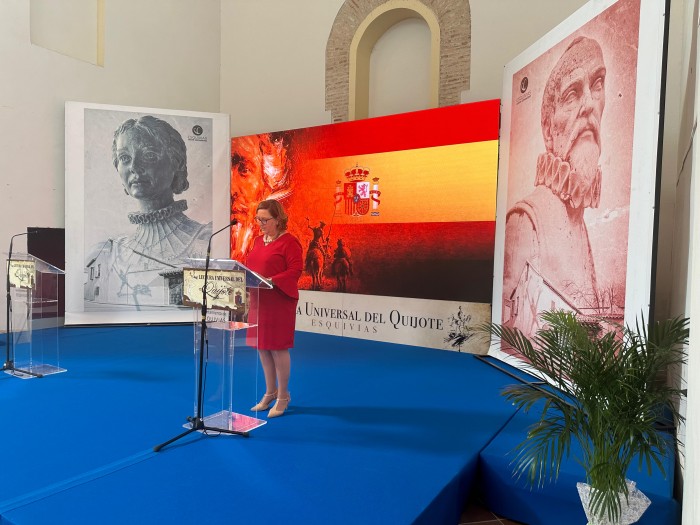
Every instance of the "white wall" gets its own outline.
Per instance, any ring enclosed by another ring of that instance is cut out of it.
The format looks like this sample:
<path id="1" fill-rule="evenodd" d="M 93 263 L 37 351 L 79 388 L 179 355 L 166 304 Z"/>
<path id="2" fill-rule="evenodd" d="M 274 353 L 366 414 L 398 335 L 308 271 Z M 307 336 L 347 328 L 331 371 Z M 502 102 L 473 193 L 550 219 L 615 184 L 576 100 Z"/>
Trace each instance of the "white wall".
<path id="1" fill-rule="evenodd" d="M 431 94 L 431 37 L 429 25 L 422 19 L 416 18 L 408 18 L 390 27 L 377 41 L 371 53 L 369 69 L 369 93 L 368 116 L 374 117 L 427 109 L 432 107 Z"/>
<path id="2" fill-rule="evenodd" d="M 670 24 L 669 54 L 664 145 L 659 228 L 664 234 L 659 236 L 656 315 L 660 318 L 681 315 L 690 315 L 690 240 L 693 208 L 692 193 L 693 154 L 692 147 L 694 116 L 696 51 L 693 34 L 698 32 L 693 11 L 697 0 L 691 0 L 686 2 L 675 2 L 672 6 Z M 679 438 L 683 444 L 687 438 L 685 425 L 679 425 Z M 683 445 L 679 457 L 681 468 L 687 473 Z M 687 414 L 686 399 L 680 399 L 680 411 Z M 687 381 L 688 370 L 686 366 L 680 373 L 683 381 Z"/>
<path id="3" fill-rule="evenodd" d="M 697 496 L 700 492 L 700 352 L 700 332 L 697 328 L 697 319 L 700 315 L 700 281 L 697 277 L 700 273 L 700 227 L 696 203 L 700 202 L 700 185 L 697 180 L 700 163 L 700 150 L 693 140 L 687 164 L 688 168 L 681 173 L 679 190 L 687 191 L 688 197 L 683 199 L 685 205 L 683 210 L 690 224 L 689 230 L 689 265 L 685 274 L 688 285 L 686 298 L 689 308 L 684 312 L 691 317 L 691 326 L 688 363 L 683 375 L 687 383 L 688 393 L 686 405 L 682 406 L 687 418 L 685 427 L 681 428 L 684 447 L 681 446 L 683 470 L 683 525 L 697 525 L 700 521 L 700 500 Z M 696 60 L 693 68 L 700 66 Z M 697 123 L 697 109 L 694 113 Z M 696 96 L 700 96 L 700 92 L 696 91 Z"/>
<path id="4" fill-rule="evenodd" d="M 103 27 L 101 11 L 105 3 L 101 0 L 64 0 L 59 3 L 54 0 L 29 0 L 30 8 L 30 38 L 32 43 L 57 52 L 95 64 L 103 65 L 102 61 Z"/>
<path id="5" fill-rule="evenodd" d="M 677 142 L 676 170 L 673 174 L 676 192 L 671 263 L 671 277 L 669 287 L 669 308 L 671 316 L 682 314 L 691 317 L 691 326 L 688 363 L 682 374 L 688 389 L 687 400 L 680 405 L 687 418 L 686 425 L 680 427 L 680 437 L 685 445 L 681 447 L 681 462 L 683 469 L 683 525 L 694 525 L 700 522 L 700 501 L 697 496 L 700 492 L 700 353 L 700 333 L 697 328 L 700 314 L 700 280 L 694 277 L 700 274 L 700 225 L 698 221 L 700 189 L 697 179 L 700 162 L 700 151 L 695 141 L 698 112 L 697 101 L 700 94 L 697 78 L 698 58 L 699 54 L 697 49 L 699 0 L 686 0 L 679 5 L 672 6 L 671 35 L 675 35 L 673 22 L 679 17 L 683 20 L 682 31 L 682 44 L 679 54 L 679 73 L 677 97 L 680 108 Z"/>
<path id="6" fill-rule="evenodd" d="M 688 122 L 682 122 L 687 96 L 694 97 L 694 90 L 688 91 L 689 74 L 692 73 L 690 60 L 695 58 L 689 54 L 693 31 L 692 16 L 693 0 L 672 1 L 670 17 L 664 127 L 664 135 L 659 210 L 659 232 L 657 258 L 656 296 L 655 313 L 657 318 L 665 318 L 685 312 L 685 285 L 680 283 L 679 277 L 687 274 L 687 222 L 683 233 L 684 220 L 687 220 L 687 213 L 678 215 L 676 193 L 679 189 L 680 175 L 688 146 Z M 680 250 L 684 245 L 686 250 L 685 257 L 681 257 Z"/>
<path id="7" fill-rule="evenodd" d="M 30 2 L 26 0 L 1 0 L 0 5 L 0 122 L 2 141 L 0 160 L 0 253 L 8 251 L 10 235 L 25 231 L 28 226 L 64 227 L 64 102 L 68 100 L 216 112 L 219 108 L 220 24 L 220 0 L 122 0 L 106 2 L 105 49 L 105 66 L 101 67 L 30 44 Z M 0 328 L 6 326 L 5 301 L 0 302 Z M 26 236 L 15 241 L 14 250 L 26 249 Z"/>
<path id="8" fill-rule="evenodd" d="M 253 133 L 297 128 L 330 123 L 330 113 L 325 111 L 325 51 L 330 29 L 343 0 L 221 0 L 221 112 L 231 114 L 231 132 L 234 137 Z"/>
<path id="9" fill-rule="evenodd" d="M 472 36 L 471 63 L 471 81 L 470 90 L 463 92 L 461 102 L 472 102 L 502 97 L 503 67 L 525 49 L 586 3 L 586 0 L 538 0 L 534 1 L 512 0 L 470 0 Z"/>
<path id="10" fill-rule="evenodd" d="M 280 0 L 222 0 L 222 26 L 221 111 L 231 114 L 232 136 L 326 124 L 331 122 L 329 113 L 325 111 L 325 49 L 330 30 L 343 0 L 298 0 L 291 2 Z M 503 65 L 584 4 L 586 0 L 538 0 L 534 2 L 519 0 L 471 0 L 472 47 L 471 88 L 462 94 L 463 103 L 501 97 Z M 398 92 L 391 110 L 409 111 L 416 108 L 416 101 Z M 393 35 L 387 34 L 389 41 L 381 43 L 383 47 L 391 47 Z M 404 77 L 396 82 L 407 82 Z M 244 50 L 233 53 L 229 50 Z"/>

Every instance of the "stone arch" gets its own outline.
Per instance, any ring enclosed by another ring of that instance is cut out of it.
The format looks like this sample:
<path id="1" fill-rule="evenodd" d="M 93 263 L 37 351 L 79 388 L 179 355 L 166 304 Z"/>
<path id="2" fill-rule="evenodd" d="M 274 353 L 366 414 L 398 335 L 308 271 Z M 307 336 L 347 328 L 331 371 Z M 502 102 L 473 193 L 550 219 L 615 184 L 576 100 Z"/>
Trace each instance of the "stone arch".
<path id="1" fill-rule="evenodd" d="M 421 18 L 427 23 L 431 33 L 431 101 L 436 108 L 460 103 L 460 92 L 469 88 L 471 33 L 470 9 L 468 0 L 346 0 L 339 10 L 329 36 L 326 49 L 326 110 L 331 111 L 332 122 L 339 122 L 366 117 L 369 77 L 369 60 L 373 46 L 389 27 L 406 18 Z"/>

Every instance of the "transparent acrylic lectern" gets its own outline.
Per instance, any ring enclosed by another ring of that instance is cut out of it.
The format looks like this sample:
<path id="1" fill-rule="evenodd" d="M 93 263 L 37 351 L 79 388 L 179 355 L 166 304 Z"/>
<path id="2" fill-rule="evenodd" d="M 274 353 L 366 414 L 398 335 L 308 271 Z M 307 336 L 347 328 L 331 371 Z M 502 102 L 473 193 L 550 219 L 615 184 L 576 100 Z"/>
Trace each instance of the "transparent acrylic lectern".
<path id="1" fill-rule="evenodd" d="M 194 307 L 195 406 L 195 414 L 202 414 L 205 427 L 244 433 L 263 425 L 267 421 L 233 412 L 233 367 L 235 348 L 244 345 L 257 349 L 257 337 L 256 324 L 248 321 L 257 319 L 258 295 L 259 288 L 268 289 L 272 287 L 268 281 L 239 262 L 228 259 L 210 259 L 207 275 L 207 322 L 202 324 L 202 292 L 204 281 L 205 259 L 190 259 L 190 267 L 183 270 L 183 304 Z M 201 338 L 203 326 L 206 331 L 205 337 Z M 204 368 L 200 372 L 200 362 Z M 200 401 L 203 408 L 199 411 Z M 189 422 L 185 427 L 192 427 Z"/>
<path id="2" fill-rule="evenodd" d="M 8 356 L 4 371 L 11 375 L 25 379 L 38 377 L 67 371 L 60 364 L 59 328 L 64 324 L 59 309 L 59 297 L 63 296 L 64 271 L 30 254 L 22 253 L 14 253 L 7 261 L 8 310 L 7 321 L 7 334 Z"/>

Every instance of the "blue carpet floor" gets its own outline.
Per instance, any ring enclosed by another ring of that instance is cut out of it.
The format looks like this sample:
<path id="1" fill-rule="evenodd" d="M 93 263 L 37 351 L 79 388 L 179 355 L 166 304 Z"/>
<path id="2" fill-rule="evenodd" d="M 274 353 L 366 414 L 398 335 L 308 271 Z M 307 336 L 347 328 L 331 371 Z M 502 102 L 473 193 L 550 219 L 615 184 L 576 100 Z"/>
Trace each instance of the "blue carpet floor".
<path id="1" fill-rule="evenodd" d="M 2 374 L 0 380 L 1 447 L 4 453 L 0 471 L 0 523 L 17 525 L 42 524 L 258 523 L 263 524 L 456 524 L 466 495 L 475 479 L 479 453 L 514 414 L 498 393 L 512 379 L 470 355 L 298 332 L 293 356 L 292 403 L 288 413 L 251 432 L 250 438 L 192 434 L 154 454 L 152 447 L 180 433 L 186 417 L 192 415 L 195 383 L 191 326 L 64 328 L 61 337 L 61 364 L 68 372 L 39 379 L 22 380 Z M 236 352 L 234 370 L 234 411 L 246 414 L 262 392 L 262 375 L 253 350 L 243 347 Z"/>

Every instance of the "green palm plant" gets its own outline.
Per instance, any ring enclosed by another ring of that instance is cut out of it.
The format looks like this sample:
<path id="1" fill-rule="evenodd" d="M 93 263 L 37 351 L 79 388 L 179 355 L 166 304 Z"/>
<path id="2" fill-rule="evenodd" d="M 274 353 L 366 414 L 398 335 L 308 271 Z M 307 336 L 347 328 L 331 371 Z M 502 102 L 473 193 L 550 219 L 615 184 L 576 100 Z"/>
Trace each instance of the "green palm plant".
<path id="1" fill-rule="evenodd" d="M 577 439 L 581 446 L 580 457 L 576 457 L 585 470 L 586 481 L 591 487 L 591 511 L 598 518 L 606 517 L 613 523 L 619 519 L 622 506 L 620 494 L 629 497 L 626 473 L 636 456 L 639 460 L 639 469 L 645 466 L 650 473 L 654 464 L 665 475 L 661 460 L 676 443 L 664 429 L 683 419 L 674 402 L 683 391 L 665 380 L 666 371 L 685 362 L 689 319 L 679 318 L 657 322 L 647 329 L 643 321 L 636 326 L 636 331 L 624 326 L 620 332 L 599 333 L 571 312 L 553 311 L 541 314 L 544 324 L 531 341 L 516 329 L 494 324 L 486 325 L 482 328 L 523 356 L 533 369 L 556 388 L 535 388 L 524 383 L 504 388 L 503 395 L 516 406 L 527 411 L 540 401 L 544 402 L 539 420 L 529 428 L 526 439 L 518 445 L 514 461 L 516 477 L 526 476 L 531 484 L 541 486 L 545 480 L 556 480 L 563 460 L 570 455 L 572 441 Z"/>

